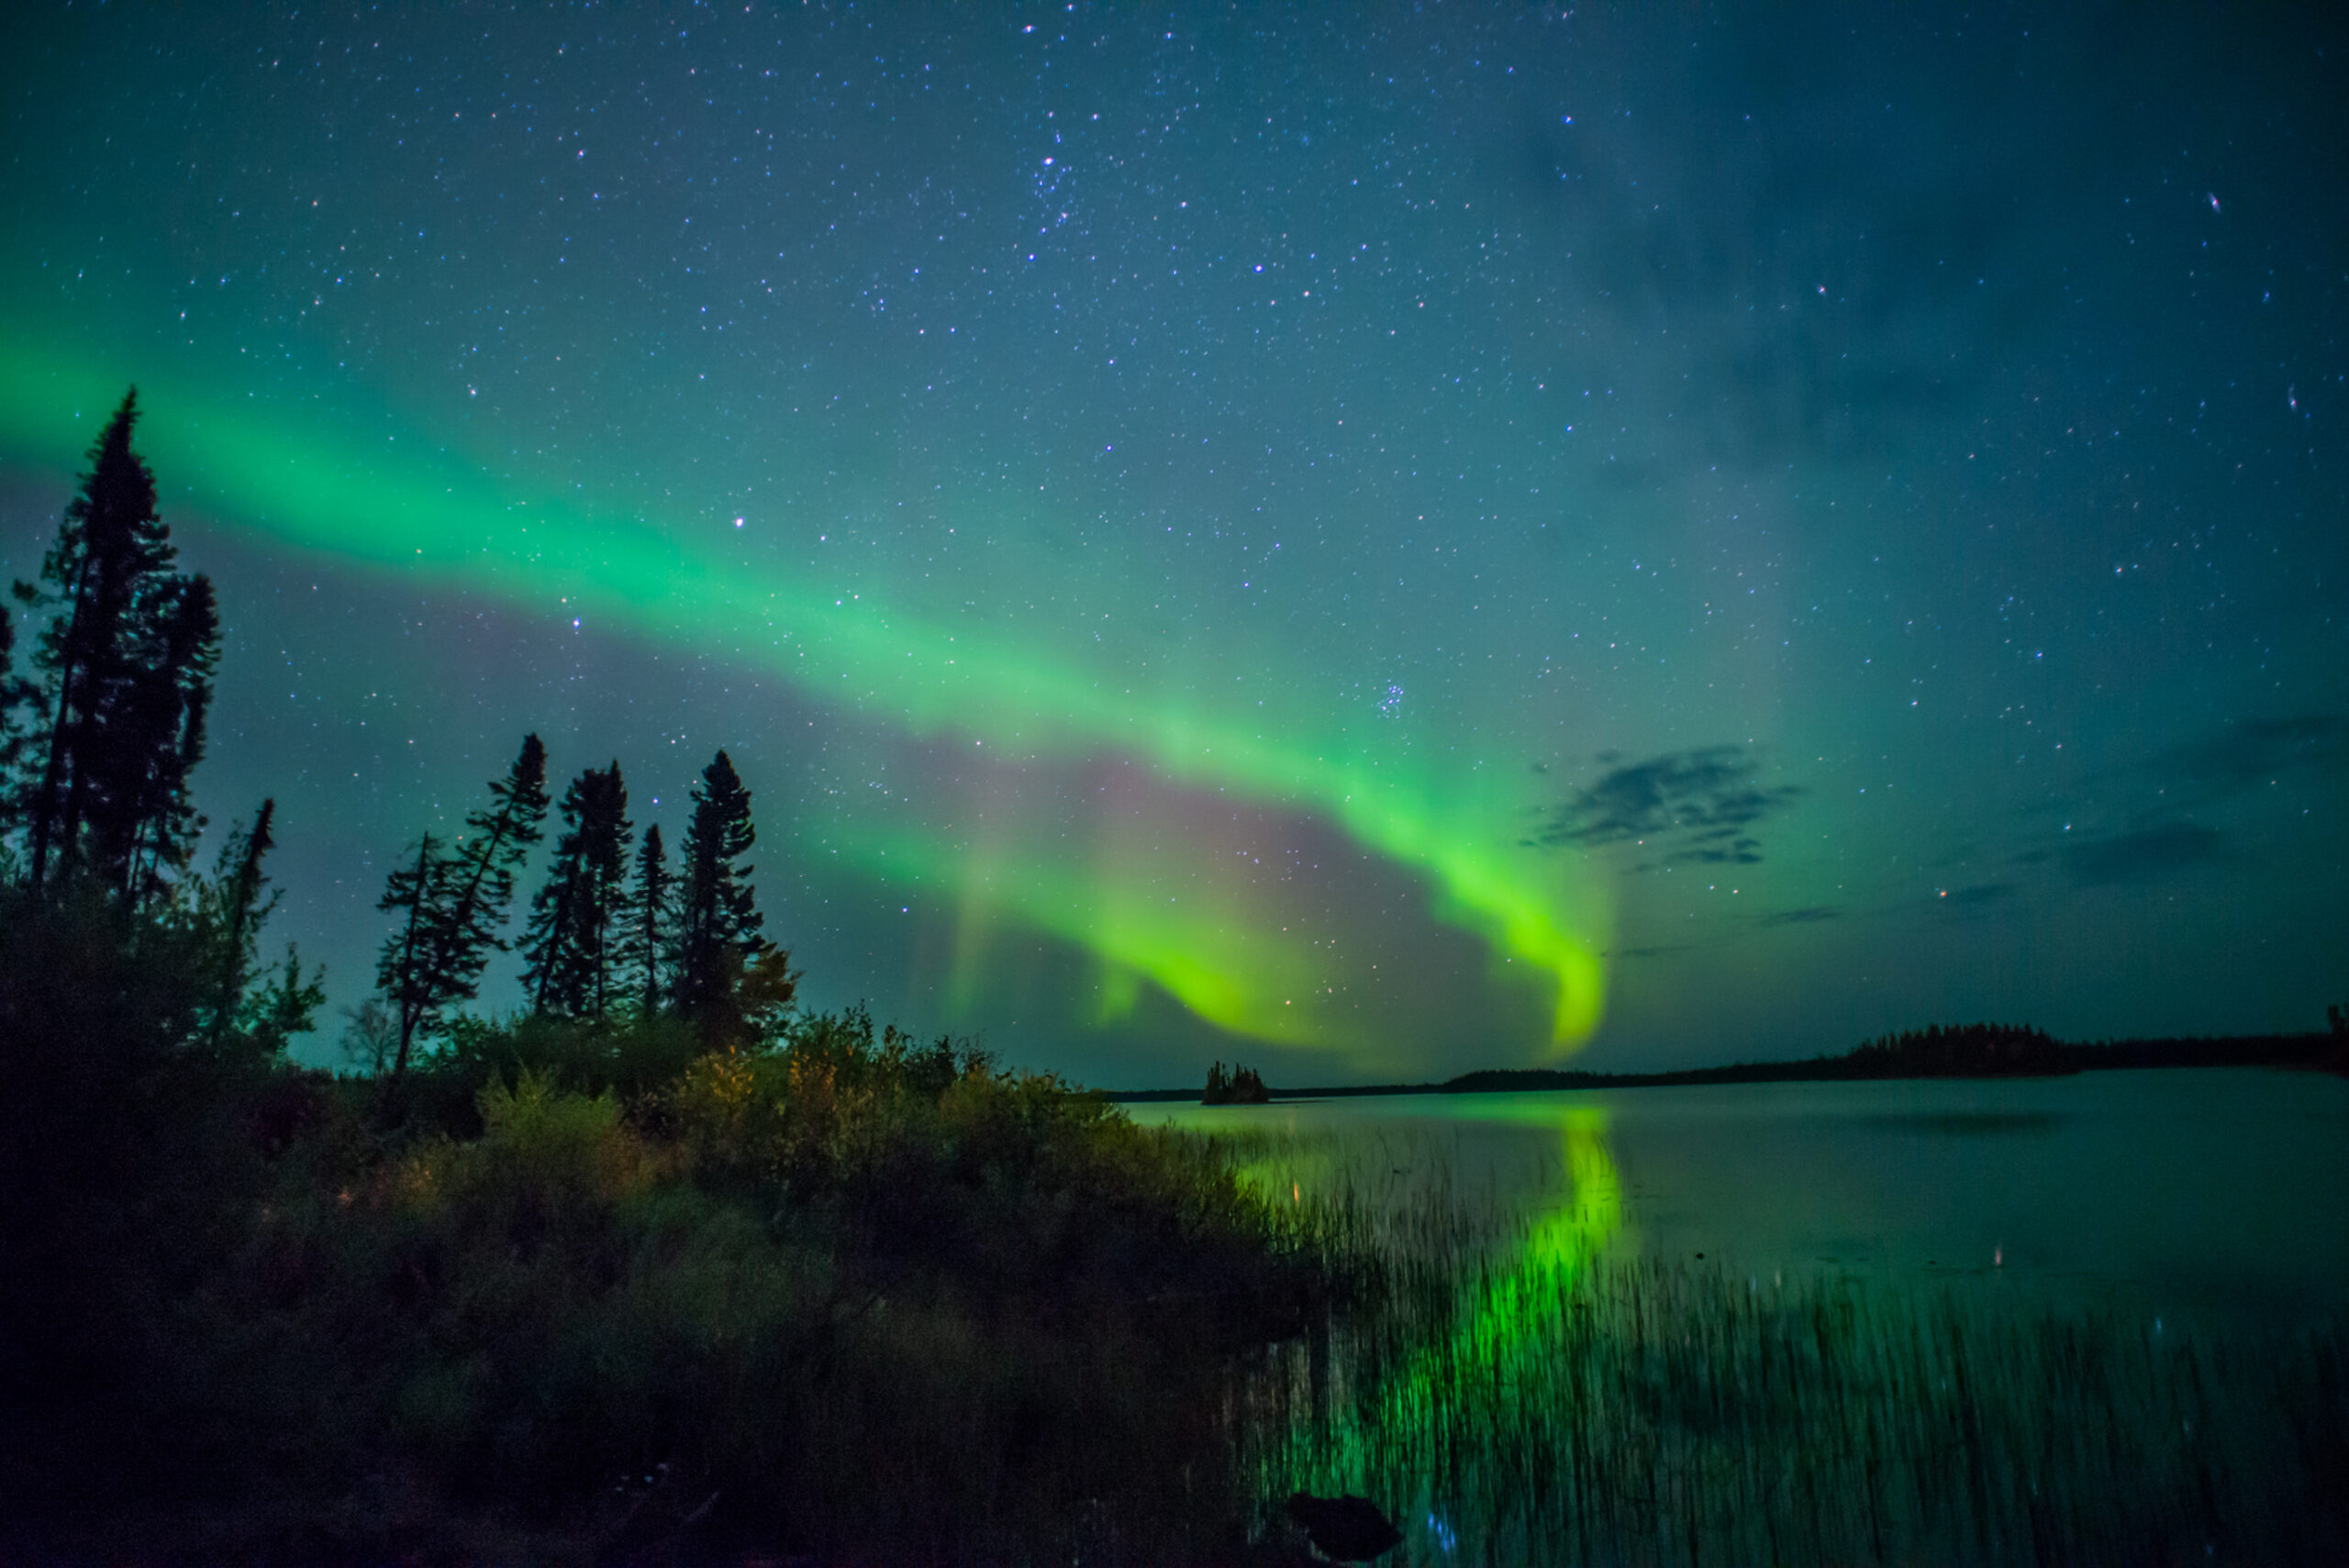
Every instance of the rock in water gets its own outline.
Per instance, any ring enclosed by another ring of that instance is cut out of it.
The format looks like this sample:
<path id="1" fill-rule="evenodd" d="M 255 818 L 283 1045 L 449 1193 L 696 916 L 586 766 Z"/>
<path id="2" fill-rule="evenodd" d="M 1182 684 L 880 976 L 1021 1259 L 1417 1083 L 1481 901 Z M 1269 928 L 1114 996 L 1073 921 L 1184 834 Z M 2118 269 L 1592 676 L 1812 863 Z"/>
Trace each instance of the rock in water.
<path id="1" fill-rule="evenodd" d="M 1305 1529 L 1312 1545 L 1330 1559 L 1341 1562 L 1368 1562 L 1397 1547 L 1403 1539 L 1397 1529 L 1368 1499 L 1350 1495 L 1332 1499 L 1316 1497 L 1298 1491 L 1288 1499 L 1287 1514 Z"/>

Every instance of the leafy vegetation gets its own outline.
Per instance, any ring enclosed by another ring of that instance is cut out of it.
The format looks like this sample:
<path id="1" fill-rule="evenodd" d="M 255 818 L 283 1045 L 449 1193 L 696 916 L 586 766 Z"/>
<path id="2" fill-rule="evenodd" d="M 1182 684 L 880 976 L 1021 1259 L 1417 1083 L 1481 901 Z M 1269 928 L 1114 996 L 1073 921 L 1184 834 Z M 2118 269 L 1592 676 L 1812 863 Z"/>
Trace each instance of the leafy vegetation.
<path id="1" fill-rule="evenodd" d="M 654 1523 L 712 1551 L 730 1540 L 784 1541 L 830 1558 L 1022 1558 L 1046 1542 L 1110 1527 L 1172 1539 L 1235 1513 L 1222 1401 L 1242 1350 L 1290 1329 L 1328 1300 L 1317 1259 L 1204 1145 L 1139 1128 L 1098 1100 L 941 1041 L 919 1047 L 859 1014 L 802 1018 L 772 1043 L 709 1051 L 680 1019 L 607 1026 L 553 1018 L 473 1027 L 417 1063 L 397 1133 L 387 1137 L 373 1084 L 295 1071 L 245 1041 L 212 1051 L 183 995 L 214 956 L 189 930 L 125 923 L 103 898 L 28 908 L 16 893 L 0 987 L 17 1089 L 5 1132 L 9 1210 L 7 1429 L 0 1480 L 12 1507 L 117 1518 L 232 1497 L 223 1518 L 282 1552 L 480 1551 L 494 1528 L 525 1531 L 540 1551 L 587 1557 Z"/>

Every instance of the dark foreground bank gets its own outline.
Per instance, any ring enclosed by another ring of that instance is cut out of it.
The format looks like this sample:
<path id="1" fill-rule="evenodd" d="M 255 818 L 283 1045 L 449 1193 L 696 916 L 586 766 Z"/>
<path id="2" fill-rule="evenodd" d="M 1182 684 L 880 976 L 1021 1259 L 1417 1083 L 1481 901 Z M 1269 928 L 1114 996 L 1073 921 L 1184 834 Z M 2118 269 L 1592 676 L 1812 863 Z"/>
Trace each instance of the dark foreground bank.
<path id="1" fill-rule="evenodd" d="M 923 1046 L 858 1015 L 796 1018 L 774 1036 L 713 1046 L 674 1019 L 471 1026 L 392 1085 L 300 1070 L 245 1034 L 208 1039 L 189 1012 L 206 952 L 98 897 L 39 899 L 16 890 L 0 914 L 0 1555 L 11 1559 L 427 1562 L 721 1560 L 782 1552 L 828 1562 L 1013 1561 L 1122 1546 L 1128 1560 L 1196 1561 L 1221 1551 L 1256 1500 L 1233 1489 L 1225 1395 L 1247 1357 L 1326 1311 L 1337 1276 L 1293 1220 L 1249 1196 L 1205 1145 L 1139 1128 L 1097 1098 L 943 1041 Z"/>

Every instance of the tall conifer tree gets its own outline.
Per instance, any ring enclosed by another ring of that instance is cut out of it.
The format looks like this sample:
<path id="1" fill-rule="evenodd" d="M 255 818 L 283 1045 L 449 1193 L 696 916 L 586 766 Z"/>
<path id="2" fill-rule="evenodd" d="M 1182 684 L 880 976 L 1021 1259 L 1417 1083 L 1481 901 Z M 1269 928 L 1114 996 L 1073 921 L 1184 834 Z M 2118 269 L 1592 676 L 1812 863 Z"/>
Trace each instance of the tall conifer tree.
<path id="1" fill-rule="evenodd" d="M 282 964 L 264 964 L 259 960 L 258 934 L 280 900 L 262 864 L 273 843 L 274 802 L 264 798 L 250 827 L 232 828 L 219 851 L 212 876 L 196 880 L 194 909 L 215 955 L 213 979 L 197 1009 L 200 1036 L 214 1051 L 233 1046 L 266 1059 L 281 1051 L 293 1035 L 309 1030 L 317 1008 L 324 1003 L 323 968 L 306 973 L 292 943 Z"/>
<path id="2" fill-rule="evenodd" d="M 260 929 L 280 899 L 277 892 L 263 892 L 269 880 L 262 863 L 273 844 L 274 797 L 263 799 L 249 829 L 233 830 L 221 849 L 216 874 L 205 895 L 219 948 L 210 1024 L 206 1033 L 212 1047 L 217 1050 L 235 1023 L 247 987 L 258 971 L 257 939 Z"/>
<path id="3" fill-rule="evenodd" d="M 558 840 L 557 855 L 548 879 L 533 897 L 531 912 L 523 938 L 524 970 L 522 978 L 533 1013 L 576 1013 L 576 1007 L 567 1005 L 579 990 L 578 962 L 572 914 L 573 903 L 580 895 L 581 871 L 565 840 L 576 836 L 567 833 Z M 565 806 L 572 804 L 567 791 Z"/>
<path id="4" fill-rule="evenodd" d="M 0 609 L 0 831 L 14 827 L 21 818 L 24 802 L 12 791 L 27 740 L 22 720 L 23 712 L 39 699 L 39 687 L 14 673 L 15 628 L 6 609 Z"/>
<path id="5" fill-rule="evenodd" d="M 378 907 L 406 914 L 379 955 L 378 984 L 398 1012 L 399 1040 L 392 1073 L 395 1082 L 404 1075 L 416 1033 L 437 1026 L 447 1006 L 473 997 L 490 954 L 507 946 L 497 934 L 512 901 L 516 872 L 541 836 L 547 804 L 544 748 L 536 734 L 529 734 L 507 777 L 491 784 L 491 804 L 468 815 L 464 838 L 445 846 L 428 834 L 420 840 L 414 862 L 394 870 Z"/>
<path id="6" fill-rule="evenodd" d="M 34 661 L 44 678 L 39 757 L 20 795 L 36 885 L 57 868 L 90 863 L 107 885 L 131 898 L 142 897 L 184 861 L 195 830 L 187 775 L 200 756 L 217 648 L 217 611 L 208 581 L 173 573 L 176 551 L 158 514 L 155 479 L 131 445 L 139 411 L 133 388 L 90 449 L 89 466 L 41 568 L 42 586 L 17 584 L 19 599 L 55 610 Z"/>
<path id="7" fill-rule="evenodd" d="M 109 884 L 140 901 L 160 893 L 171 873 L 183 870 L 203 823 L 195 811 L 188 778 L 205 752 L 206 721 L 217 660 L 218 620 L 214 592 L 207 579 L 200 576 L 172 578 L 155 591 L 145 623 L 136 628 L 130 651 L 131 667 L 114 713 L 101 733 L 106 787 L 93 792 L 88 815 L 91 862 Z"/>
<path id="8" fill-rule="evenodd" d="M 732 1025 L 736 990 L 745 968 L 767 950 L 749 879 L 752 869 L 740 862 L 756 841 L 748 794 L 725 751 L 719 751 L 693 792 L 693 809 L 684 845 L 678 888 L 676 961 L 673 983 L 675 1011 L 714 1036 Z"/>
<path id="9" fill-rule="evenodd" d="M 443 841 L 429 831 L 418 839 L 412 862 L 406 857 L 390 874 L 378 908 L 401 914 L 400 927 L 387 939 L 378 957 L 378 987 L 393 1010 L 397 1042 L 391 1068 L 395 1081 L 404 1073 L 413 1035 L 433 1019 L 443 1002 L 429 971 L 434 929 L 448 898 L 451 865 Z"/>
<path id="10" fill-rule="evenodd" d="M 660 1011 L 666 995 L 663 981 L 673 933 L 674 879 L 669 868 L 660 828 L 655 824 L 648 826 L 637 857 L 636 884 L 629 902 L 629 958 L 632 975 L 640 985 L 640 1011 L 648 1018 Z"/>
<path id="11" fill-rule="evenodd" d="M 627 898 L 628 849 L 633 828 L 626 817 L 627 791 L 617 761 L 605 770 L 585 769 L 567 789 L 560 807 L 564 824 L 548 881 L 535 896 L 525 948 L 528 962 L 524 977 L 537 1010 L 567 1016 L 602 1018 L 619 996 Z"/>

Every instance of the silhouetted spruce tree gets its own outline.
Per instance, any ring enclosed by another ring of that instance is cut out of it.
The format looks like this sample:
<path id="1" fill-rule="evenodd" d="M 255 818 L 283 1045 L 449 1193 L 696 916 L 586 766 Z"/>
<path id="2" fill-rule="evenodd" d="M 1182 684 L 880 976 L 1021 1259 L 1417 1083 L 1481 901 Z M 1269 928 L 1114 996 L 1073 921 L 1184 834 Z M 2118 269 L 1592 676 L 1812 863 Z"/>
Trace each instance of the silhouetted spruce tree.
<path id="1" fill-rule="evenodd" d="M 176 553 L 157 511 L 155 480 L 131 445 L 138 412 L 133 388 L 90 449 L 88 470 L 40 569 L 41 585 L 17 584 L 19 600 L 55 611 L 33 662 L 43 677 L 39 755 L 19 795 L 36 887 L 59 869 L 88 864 L 113 891 L 139 900 L 184 862 L 195 829 L 187 775 L 199 757 L 217 648 L 217 610 L 208 580 L 174 573 Z"/>
<path id="2" fill-rule="evenodd" d="M 322 968 L 306 974 L 295 946 L 289 943 L 282 964 L 264 965 L 258 957 L 260 929 L 279 903 L 280 894 L 271 889 L 262 862 L 273 845 L 274 800 L 264 798 L 250 827 L 232 830 L 219 850 L 212 876 L 196 881 L 192 926 L 209 945 L 209 975 L 197 976 L 197 1038 L 215 1053 L 232 1048 L 267 1060 L 284 1049 L 293 1035 L 307 1031 L 324 998 Z"/>
<path id="3" fill-rule="evenodd" d="M 537 735 L 529 734 L 506 779 L 491 784 L 491 804 L 467 816 L 467 836 L 447 846 L 428 833 L 419 840 L 414 861 L 393 871 L 378 907 L 406 915 L 379 954 L 378 984 L 398 1013 L 399 1039 L 391 1077 L 395 1083 L 404 1076 L 417 1032 L 436 1028 L 446 1006 L 473 997 L 490 953 L 507 947 L 497 934 L 512 901 L 516 872 L 540 837 L 547 806 L 544 749 Z"/>
<path id="4" fill-rule="evenodd" d="M 677 932 L 673 983 L 674 1009 L 713 1038 L 736 1025 L 736 993 L 745 968 L 768 950 L 770 944 L 758 934 L 763 919 L 755 907 L 749 866 L 739 863 L 755 841 L 749 795 L 725 751 L 719 751 L 693 792 L 693 809 L 683 848 L 677 894 Z"/>
<path id="5" fill-rule="evenodd" d="M 308 1031 L 324 999 L 323 966 L 306 974 L 295 944 L 289 943 L 281 964 L 263 964 L 259 958 L 258 934 L 282 896 L 271 888 L 262 862 L 273 845 L 274 799 L 264 799 L 249 828 L 232 829 L 218 851 L 213 875 L 195 882 L 192 924 L 209 946 L 211 975 L 199 978 L 198 1037 L 215 1054 L 229 1049 L 266 1061 L 284 1050 L 294 1035 Z"/>
<path id="6" fill-rule="evenodd" d="M 313 1030 L 317 1008 L 324 1005 L 323 963 L 305 976 L 296 944 L 288 942 L 282 964 L 262 968 L 254 975 L 253 987 L 240 1000 L 233 1031 L 228 1038 L 262 1059 L 273 1058 L 286 1049 L 294 1036 Z"/>
<path id="7" fill-rule="evenodd" d="M 205 726 L 217 660 L 218 619 L 214 592 L 207 578 L 172 578 L 155 594 L 150 617 L 136 629 L 130 652 L 134 674 L 126 683 L 116 717 L 99 732 L 106 787 L 93 792 L 88 813 L 91 860 L 106 882 L 141 903 L 165 889 L 172 874 L 184 870 L 203 822 L 195 810 L 188 779 L 205 751 Z"/>
<path id="8" fill-rule="evenodd" d="M 523 980 L 534 1013 L 573 1011 L 562 1004 L 576 989 L 577 957 L 573 949 L 571 907 L 579 891 L 580 869 L 563 854 L 563 846 L 559 840 L 557 859 L 547 881 L 533 897 L 531 914 L 524 933 L 522 951 L 525 961 Z"/>
<path id="9" fill-rule="evenodd" d="M 412 1038 L 418 1028 L 427 1026 L 443 1002 L 436 999 L 438 988 L 428 980 L 428 961 L 440 912 L 448 904 L 451 866 L 442 841 L 428 831 L 417 840 L 412 862 L 406 860 L 389 874 L 378 908 L 401 914 L 400 924 L 378 955 L 378 988 L 394 1011 L 397 1044 L 393 1056 L 393 1078 L 404 1073 Z"/>
<path id="10" fill-rule="evenodd" d="M 620 1000 L 625 984 L 622 974 L 627 918 L 629 854 L 634 828 L 627 815 L 627 789 L 617 760 L 600 773 L 584 773 L 579 783 L 584 786 L 579 819 L 581 878 L 572 914 L 581 983 L 573 1011 L 601 1018 Z"/>
<path id="11" fill-rule="evenodd" d="M 263 799 L 249 829 L 232 830 L 219 853 L 216 874 L 204 900 L 219 945 L 217 977 L 206 1031 L 208 1042 L 217 1050 L 234 1026 L 248 985 L 257 972 L 257 940 L 259 929 L 278 902 L 278 893 L 263 894 L 268 878 L 262 861 L 273 846 L 273 798 Z"/>
<path id="12" fill-rule="evenodd" d="M 15 628 L 6 609 L 0 609 L 0 833 L 14 828 L 21 818 L 23 800 L 9 785 L 17 778 L 27 738 L 23 722 L 24 711 L 38 701 L 39 688 L 14 673 Z"/>
<path id="13" fill-rule="evenodd" d="M 629 901 L 629 959 L 634 974 L 640 982 L 640 1009 L 647 1018 L 660 1012 L 664 997 L 663 977 L 672 929 L 674 880 L 668 867 L 661 831 L 657 824 L 648 826 L 636 860 L 636 884 Z"/>
<path id="14" fill-rule="evenodd" d="M 564 1016 L 602 1018 L 620 995 L 627 898 L 626 877 L 632 827 L 626 816 L 627 794 L 617 761 L 605 770 L 585 769 L 567 789 L 560 808 L 564 824 L 548 880 L 534 897 L 531 918 L 525 940 L 525 984 L 532 994 L 534 1010 Z"/>

